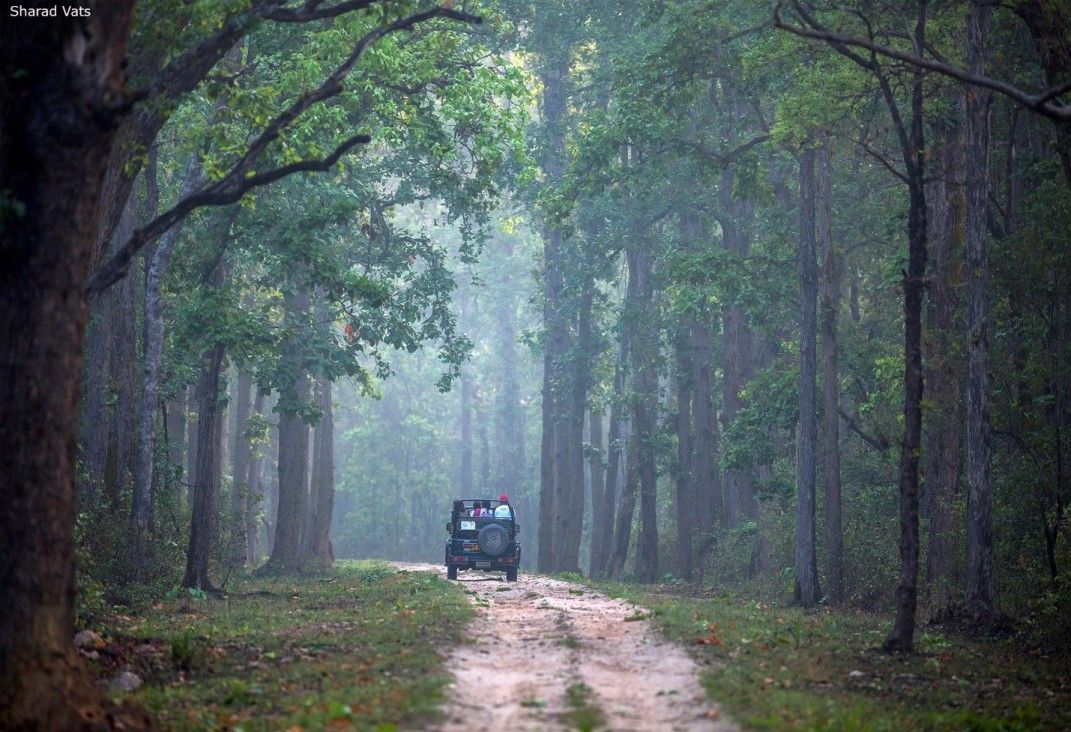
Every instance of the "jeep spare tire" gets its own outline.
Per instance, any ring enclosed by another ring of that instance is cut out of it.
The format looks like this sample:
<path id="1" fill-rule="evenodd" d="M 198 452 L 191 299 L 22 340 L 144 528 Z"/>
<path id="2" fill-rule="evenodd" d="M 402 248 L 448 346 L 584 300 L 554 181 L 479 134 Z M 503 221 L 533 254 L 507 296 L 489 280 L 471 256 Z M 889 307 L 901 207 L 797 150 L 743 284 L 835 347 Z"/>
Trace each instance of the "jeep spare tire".
<path id="1" fill-rule="evenodd" d="M 499 524 L 489 524 L 479 531 L 478 538 L 478 543 L 481 551 L 486 554 L 494 557 L 498 557 L 505 553 L 508 545 L 509 539 L 507 530 Z"/>

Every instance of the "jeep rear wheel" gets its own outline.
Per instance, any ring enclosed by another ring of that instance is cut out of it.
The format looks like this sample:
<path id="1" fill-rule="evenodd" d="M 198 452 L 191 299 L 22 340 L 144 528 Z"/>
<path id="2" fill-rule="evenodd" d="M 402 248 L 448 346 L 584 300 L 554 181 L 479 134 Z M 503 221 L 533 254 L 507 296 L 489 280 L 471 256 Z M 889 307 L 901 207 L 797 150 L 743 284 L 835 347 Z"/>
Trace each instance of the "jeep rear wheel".
<path id="1" fill-rule="evenodd" d="M 517 568 L 506 568 L 506 577 L 507 581 L 512 582 L 517 581 L 518 572 Z"/>
<path id="2" fill-rule="evenodd" d="M 449 580 L 457 580 L 458 568 L 456 565 L 451 565 L 447 567 L 447 575 Z"/>

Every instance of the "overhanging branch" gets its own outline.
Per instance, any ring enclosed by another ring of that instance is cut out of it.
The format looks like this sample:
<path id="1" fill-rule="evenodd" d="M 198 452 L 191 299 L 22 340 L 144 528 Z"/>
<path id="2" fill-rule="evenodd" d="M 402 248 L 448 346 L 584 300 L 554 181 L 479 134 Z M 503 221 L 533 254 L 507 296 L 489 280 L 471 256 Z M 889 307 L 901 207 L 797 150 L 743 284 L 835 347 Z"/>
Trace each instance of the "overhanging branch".
<path id="1" fill-rule="evenodd" d="M 478 24 L 481 18 L 443 7 L 435 7 L 403 18 L 369 32 L 358 41 L 349 57 L 316 89 L 303 95 L 271 121 L 240 158 L 221 179 L 180 200 L 172 207 L 135 232 L 86 282 L 86 291 L 92 297 L 124 277 L 139 251 L 199 207 L 228 205 L 238 201 L 250 190 L 261 187 L 298 172 L 320 172 L 328 170 L 347 152 L 359 144 L 368 144 L 370 137 L 362 134 L 350 137 L 325 158 L 305 160 L 257 173 L 252 170 L 263 157 L 270 144 L 279 138 L 283 131 L 313 105 L 339 95 L 343 89 L 343 82 L 369 47 L 384 35 L 409 28 L 431 19 L 440 17 Z M 305 11 L 316 11 L 321 3 L 311 0 L 305 6 Z"/>
<path id="2" fill-rule="evenodd" d="M 1071 106 L 1061 102 L 1056 98 L 1071 90 L 1071 83 L 1032 94 L 1003 81 L 979 74 L 975 74 L 951 64 L 887 46 L 868 39 L 831 30 L 810 20 L 797 0 L 791 0 L 793 6 L 808 25 L 795 25 L 785 22 L 781 15 L 782 0 L 771 0 L 774 26 L 798 36 L 826 42 L 836 47 L 861 49 L 920 68 L 939 73 L 967 84 L 990 89 L 1006 96 L 1032 111 L 1056 121 L 1064 122 L 1071 121 Z"/>

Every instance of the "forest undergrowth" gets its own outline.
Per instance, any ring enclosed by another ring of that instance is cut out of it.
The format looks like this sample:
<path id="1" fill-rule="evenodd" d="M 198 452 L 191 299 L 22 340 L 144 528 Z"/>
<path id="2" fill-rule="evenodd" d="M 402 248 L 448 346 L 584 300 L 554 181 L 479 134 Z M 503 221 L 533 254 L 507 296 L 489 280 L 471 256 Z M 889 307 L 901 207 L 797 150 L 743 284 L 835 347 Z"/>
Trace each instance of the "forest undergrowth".
<path id="1" fill-rule="evenodd" d="M 970 637 L 923 625 L 914 655 L 888 654 L 880 649 L 890 621 L 887 616 L 822 606 L 814 611 L 775 605 L 724 590 L 699 589 L 685 585 L 639 586 L 621 583 L 591 582 L 594 587 L 648 608 L 652 619 L 669 638 L 686 644 L 703 670 L 701 680 L 710 697 L 746 728 L 765 730 L 800 729 L 893 731 L 904 729 L 1002 731 L 1053 729 L 1071 729 L 1071 659 L 1066 650 L 1051 653 L 1015 633 L 1002 638 Z"/>
<path id="2" fill-rule="evenodd" d="M 102 639 L 82 652 L 103 684 L 127 670 L 145 681 L 130 697 L 148 710 L 162 730 L 368 729 L 382 731 L 412 727 L 434 716 L 450 680 L 438 650 L 457 642 L 473 613 L 463 594 L 444 580 L 426 573 L 397 571 L 379 562 L 342 562 L 337 570 L 320 575 L 239 579 L 224 598 L 194 592 L 102 618 L 96 628 Z"/>

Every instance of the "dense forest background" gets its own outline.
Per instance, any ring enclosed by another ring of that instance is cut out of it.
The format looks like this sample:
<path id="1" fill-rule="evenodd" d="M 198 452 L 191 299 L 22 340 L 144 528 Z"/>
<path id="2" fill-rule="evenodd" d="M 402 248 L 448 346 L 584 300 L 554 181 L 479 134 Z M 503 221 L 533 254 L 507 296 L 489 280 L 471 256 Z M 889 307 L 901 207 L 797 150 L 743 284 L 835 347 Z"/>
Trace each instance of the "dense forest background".
<path id="1" fill-rule="evenodd" d="M 916 617 L 985 629 L 1024 629 L 1038 646 L 1059 648 L 1071 635 L 1067 501 L 1071 500 L 1071 10 L 1063 0 L 863 2 L 443 2 L 323 0 L 147 0 L 97 8 L 94 64 L 125 45 L 127 87 L 140 93 L 113 107 L 97 149 L 32 164 L 59 171 L 80 154 L 98 168 L 74 276 L 88 299 L 78 405 L 74 504 L 57 488 L 55 537 L 74 531 L 77 618 L 176 592 L 219 592 L 237 574 L 315 571 L 342 557 L 439 561 L 450 499 L 509 494 L 521 517 L 526 570 L 731 588 L 766 600 L 897 613 L 887 648 L 911 650 Z M 14 486 L 4 555 L 17 567 L 31 503 L 28 462 L 11 461 L 1 479 Z M 5 178 L 4 221 L 59 216 Z M 78 369 L 79 317 L 54 336 Z M 24 445 L 29 433 L 17 419 L 5 425 L 5 444 Z M 2 103 L 25 98 L 11 76 Z M 3 391 L 16 393 L 30 376 L 11 376 Z M 36 587 L 28 569 L 7 586 Z M 5 144 L 8 168 L 22 139 Z M 22 46 L 5 49 L 6 70 Z"/>

